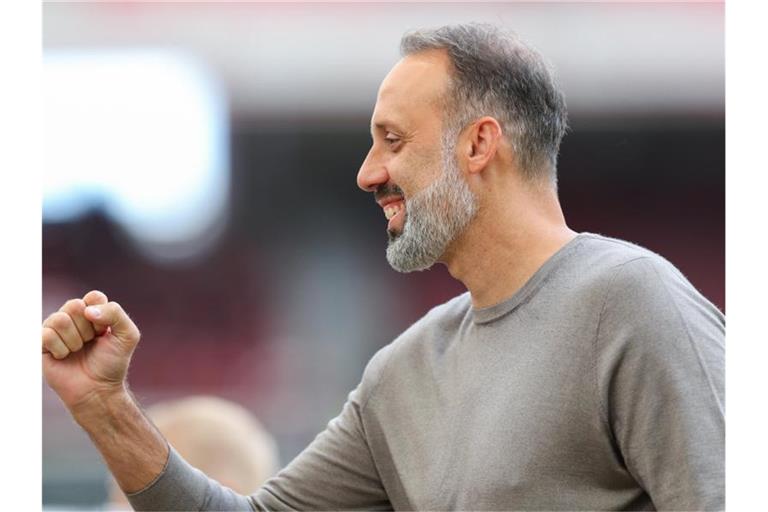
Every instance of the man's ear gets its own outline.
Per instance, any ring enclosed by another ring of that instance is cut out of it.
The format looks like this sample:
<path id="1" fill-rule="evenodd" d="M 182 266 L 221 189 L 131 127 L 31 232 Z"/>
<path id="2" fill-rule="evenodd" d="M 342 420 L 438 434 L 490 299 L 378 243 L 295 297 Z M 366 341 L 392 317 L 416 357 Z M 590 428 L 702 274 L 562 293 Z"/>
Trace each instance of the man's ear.
<path id="1" fill-rule="evenodd" d="M 485 169 L 490 161 L 494 158 L 498 149 L 502 135 L 501 127 L 499 123 L 495 118 L 488 116 L 484 116 L 471 124 L 467 132 L 467 138 L 465 146 L 467 152 L 465 156 L 467 163 L 467 170 L 471 173 L 478 173 Z"/>

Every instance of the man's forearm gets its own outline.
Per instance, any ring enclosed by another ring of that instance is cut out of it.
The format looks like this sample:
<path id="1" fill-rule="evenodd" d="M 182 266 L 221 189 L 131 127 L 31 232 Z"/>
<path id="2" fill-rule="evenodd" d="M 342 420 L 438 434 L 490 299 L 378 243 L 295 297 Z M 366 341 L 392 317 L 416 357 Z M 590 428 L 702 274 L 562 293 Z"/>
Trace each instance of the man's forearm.
<path id="1" fill-rule="evenodd" d="M 75 420 L 88 434 L 102 455 L 122 490 L 127 493 L 135 492 L 144 488 L 160 475 L 168 459 L 169 450 L 167 442 L 143 413 L 126 388 L 109 394 L 95 395 L 86 403 L 71 411 Z"/>

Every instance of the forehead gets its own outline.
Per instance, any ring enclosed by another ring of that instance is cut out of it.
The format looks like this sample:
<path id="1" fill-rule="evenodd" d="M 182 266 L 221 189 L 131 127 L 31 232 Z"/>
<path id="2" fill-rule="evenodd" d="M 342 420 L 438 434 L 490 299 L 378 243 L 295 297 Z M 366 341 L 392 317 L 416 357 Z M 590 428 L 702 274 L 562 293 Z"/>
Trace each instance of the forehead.
<path id="1" fill-rule="evenodd" d="M 372 119 L 373 127 L 390 123 L 413 124 L 425 115 L 441 113 L 440 102 L 444 96 L 449 84 L 450 60 L 445 50 L 430 50 L 404 57 L 392 69 L 383 81 L 379 89 Z"/>

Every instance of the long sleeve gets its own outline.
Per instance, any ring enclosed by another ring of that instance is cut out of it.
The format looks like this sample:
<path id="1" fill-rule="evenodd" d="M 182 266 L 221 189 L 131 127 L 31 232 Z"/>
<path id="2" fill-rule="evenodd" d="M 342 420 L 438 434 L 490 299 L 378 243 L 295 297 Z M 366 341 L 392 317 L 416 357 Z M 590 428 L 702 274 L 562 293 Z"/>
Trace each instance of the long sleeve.
<path id="1" fill-rule="evenodd" d="M 346 510 L 351 509 L 392 510 L 367 444 L 360 417 L 360 405 L 357 390 L 351 394 L 341 414 L 330 422 L 326 430 L 319 434 L 313 442 L 283 470 L 275 477 L 267 482 L 252 498 L 256 510 Z"/>
<path id="2" fill-rule="evenodd" d="M 239 494 L 209 478 L 205 474 L 191 466 L 171 447 L 168 460 L 162 473 L 144 489 L 138 492 L 126 495 L 132 507 L 138 511 L 150 511 L 173 510 L 181 511 L 192 510 L 210 510 L 245 511 L 252 510 L 249 498 Z"/>
<path id="3" fill-rule="evenodd" d="M 658 510 L 724 510 L 724 444 L 725 440 L 724 371 L 724 319 L 721 313 L 697 292 L 673 266 L 647 258 L 639 258 L 617 267 L 601 316 L 596 343 L 597 381 L 603 405 L 604 419 L 630 472 L 649 495 Z"/>

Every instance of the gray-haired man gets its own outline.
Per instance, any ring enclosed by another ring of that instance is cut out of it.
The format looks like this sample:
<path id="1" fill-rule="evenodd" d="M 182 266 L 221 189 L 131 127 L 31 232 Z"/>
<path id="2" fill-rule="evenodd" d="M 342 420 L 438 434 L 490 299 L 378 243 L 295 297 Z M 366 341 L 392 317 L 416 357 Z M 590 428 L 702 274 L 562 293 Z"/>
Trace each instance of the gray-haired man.
<path id="1" fill-rule="evenodd" d="M 148 422 L 126 390 L 125 377 L 130 356 L 139 339 L 138 329 L 120 307 L 97 291 L 70 302 L 43 323 L 44 371 L 49 383 L 97 445 L 132 504 L 138 509 L 305 509 L 310 510 L 369 509 L 493 510 L 530 509 L 722 509 L 724 505 L 724 318 L 666 259 L 626 242 L 568 229 L 556 192 L 556 156 L 566 125 L 565 102 L 540 57 L 514 38 L 486 25 L 462 25 L 409 34 L 402 40 L 403 57 L 381 84 L 371 124 L 373 144 L 358 174 L 358 186 L 372 193 L 388 220 L 388 261 L 399 271 L 421 270 L 441 261 L 469 292 L 437 307 L 374 356 L 340 414 L 293 462 L 250 497 L 238 495 L 188 466 Z"/>

